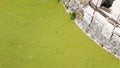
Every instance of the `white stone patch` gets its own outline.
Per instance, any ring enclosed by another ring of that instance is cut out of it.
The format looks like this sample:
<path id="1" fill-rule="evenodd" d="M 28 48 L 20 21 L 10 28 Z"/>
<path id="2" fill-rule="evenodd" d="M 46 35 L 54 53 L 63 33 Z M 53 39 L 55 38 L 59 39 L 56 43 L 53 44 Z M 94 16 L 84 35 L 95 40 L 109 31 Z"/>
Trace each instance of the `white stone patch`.
<path id="1" fill-rule="evenodd" d="M 117 21 L 120 25 L 120 14 L 117 20 Z"/>
<path id="2" fill-rule="evenodd" d="M 90 14 L 84 13 L 84 20 L 86 20 L 88 25 L 91 23 L 92 17 L 93 16 L 88 15 Z"/>
<path id="3" fill-rule="evenodd" d="M 89 6 L 88 6 L 84 9 L 85 13 L 86 13 L 92 16 L 93 16 L 94 10 Z"/>
<path id="4" fill-rule="evenodd" d="M 98 2 L 98 0 L 92 0 L 92 4 L 93 3 L 96 5 Z"/>
<path id="5" fill-rule="evenodd" d="M 106 24 L 103 29 L 101 33 L 102 35 L 108 39 L 110 39 L 111 36 L 113 31 L 114 27 L 113 25 L 107 22 L 103 22 L 105 23 L 106 23 Z"/>
<path id="6" fill-rule="evenodd" d="M 106 25 L 106 22 L 108 22 L 105 17 L 100 14 L 101 13 L 95 12 L 94 17 L 98 22 L 104 25 Z"/>
<path id="7" fill-rule="evenodd" d="M 97 19 L 98 22 L 104 25 L 102 26 L 104 27 L 101 33 L 102 35 L 108 39 L 110 39 L 111 36 L 114 28 L 114 26 L 107 21 L 106 18 L 99 13 L 97 12 L 95 12 L 94 18 Z"/>
<path id="8" fill-rule="evenodd" d="M 114 31 L 114 33 L 120 36 L 120 28 L 118 27 L 116 27 Z"/>
<path id="9" fill-rule="evenodd" d="M 111 50 L 107 49 L 107 47 L 103 47 L 104 49 L 110 53 L 113 52 Z M 106 45 L 105 44 L 105 46 L 106 46 Z"/>
<path id="10" fill-rule="evenodd" d="M 100 7 L 102 0 L 92 0 L 92 4 L 93 2 L 95 6 L 96 5 L 98 7 Z"/>
<path id="11" fill-rule="evenodd" d="M 97 7 L 100 7 L 102 2 L 102 0 L 98 0 Z"/>
<path id="12" fill-rule="evenodd" d="M 112 10 L 111 14 L 112 12 L 112 16 L 116 21 L 117 19 L 120 14 L 120 0 L 115 0 L 113 3 L 112 7 L 110 9 Z"/>

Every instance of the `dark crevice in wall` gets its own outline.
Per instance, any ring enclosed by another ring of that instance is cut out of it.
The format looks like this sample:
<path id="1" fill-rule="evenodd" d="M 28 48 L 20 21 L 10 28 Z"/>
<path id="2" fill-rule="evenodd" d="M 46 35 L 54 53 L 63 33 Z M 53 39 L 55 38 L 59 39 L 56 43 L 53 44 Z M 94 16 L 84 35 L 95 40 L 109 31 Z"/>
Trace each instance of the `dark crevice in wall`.
<path id="1" fill-rule="evenodd" d="M 103 0 L 101 6 L 102 7 L 103 6 L 107 8 L 110 8 L 112 5 L 114 0 Z"/>

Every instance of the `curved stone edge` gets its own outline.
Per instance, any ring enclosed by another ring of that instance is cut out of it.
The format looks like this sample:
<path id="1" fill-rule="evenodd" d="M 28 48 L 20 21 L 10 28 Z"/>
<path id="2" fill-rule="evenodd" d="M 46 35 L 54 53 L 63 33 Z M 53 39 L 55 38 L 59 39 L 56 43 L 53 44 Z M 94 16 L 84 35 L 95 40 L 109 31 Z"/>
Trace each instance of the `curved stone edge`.
<path id="1" fill-rule="evenodd" d="M 70 7 L 67 9 L 66 9 L 65 4 L 63 1 L 65 0 L 62 1 L 62 2 L 64 6 L 64 8 L 65 8 L 68 14 L 69 13 L 73 12 L 73 10 L 76 10 L 76 5 L 80 7 L 79 9 L 81 10 L 81 8 L 84 12 L 83 20 L 80 20 L 76 18 L 75 20 L 74 20 L 76 24 L 86 35 L 90 37 L 91 41 L 92 40 L 97 44 L 108 52 L 110 53 L 119 59 L 120 59 L 120 27 L 118 26 L 112 25 L 110 20 L 106 20 L 108 19 L 106 18 L 101 14 L 97 11 L 95 11 L 92 7 L 88 5 L 84 7 L 84 5 L 83 4 L 79 4 L 81 3 L 79 2 L 75 4 L 74 2 L 74 6 Z M 71 2 L 68 4 L 72 4 L 72 2 Z M 74 0 L 70 0 L 72 1 Z M 112 22 L 113 24 L 113 21 Z"/>

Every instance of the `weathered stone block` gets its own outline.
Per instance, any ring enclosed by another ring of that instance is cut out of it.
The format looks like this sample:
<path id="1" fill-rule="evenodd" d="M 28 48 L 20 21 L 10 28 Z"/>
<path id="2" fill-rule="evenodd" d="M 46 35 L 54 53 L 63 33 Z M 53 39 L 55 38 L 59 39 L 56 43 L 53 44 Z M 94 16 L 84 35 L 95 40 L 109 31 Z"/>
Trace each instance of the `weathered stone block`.
<path id="1" fill-rule="evenodd" d="M 109 25 L 105 25 L 101 33 L 102 34 L 104 34 L 102 35 L 108 39 L 110 39 L 111 36 L 114 28 L 114 26 L 109 23 L 107 24 Z M 106 23 L 107 23 L 107 22 L 106 21 Z"/>
<path id="2" fill-rule="evenodd" d="M 84 19 L 87 23 L 85 24 L 88 25 L 91 23 L 92 17 L 91 15 L 84 12 Z"/>
<path id="3" fill-rule="evenodd" d="M 92 0 L 92 3 L 98 7 L 100 7 L 102 0 Z"/>
<path id="4" fill-rule="evenodd" d="M 110 41 L 113 45 L 114 46 L 120 46 L 120 37 L 118 35 L 114 34 L 113 35 L 110 40 Z"/>
<path id="5" fill-rule="evenodd" d="M 118 27 L 117 26 L 114 30 L 114 33 L 120 36 L 120 28 Z"/>
<path id="6" fill-rule="evenodd" d="M 93 16 L 94 11 L 93 8 L 92 8 L 89 6 L 87 6 L 84 10 L 84 12 L 90 15 L 91 16 Z"/>
<path id="7" fill-rule="evenodd" d="M 114 48 L 112 44 L 108 42 L 110 41 L 108 40 L 106 40 L 103 44 L 103 48 L 105 48 L 108 52 L 113 53 L 114 52 L 113 49 L 114 51 L 113 47 Z"/>
<path id="8" fill-rule="evenodd" d="M 99 13 L 97 12 L 96 11 L 94 16 L 97 21 L 103 25 L 103 29 L 101 33 L 101 34 L 108 39 L 110 39 L 110 38 L 112 34 L 112 32 L 114 28 L 114 26 L 107 21 L 106 18 Z"/>

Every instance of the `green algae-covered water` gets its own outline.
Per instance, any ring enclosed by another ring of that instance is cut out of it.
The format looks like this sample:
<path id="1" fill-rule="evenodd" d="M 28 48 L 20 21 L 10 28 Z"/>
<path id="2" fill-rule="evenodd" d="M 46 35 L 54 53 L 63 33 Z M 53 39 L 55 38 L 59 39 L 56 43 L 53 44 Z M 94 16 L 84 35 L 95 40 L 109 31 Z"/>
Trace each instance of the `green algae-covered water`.
<path id="1" fill-rule="evenodd" d="M 92 41 L 81 31 L 79 29 L 74 23 L 75 22 L 71 21 L 69 16 L 66 12 L 61 3 L 57 3 L 57 0 L 0 0 L 0 68 L 120 68 L 120 61 L 108 53 L 98 46 Z"/>

